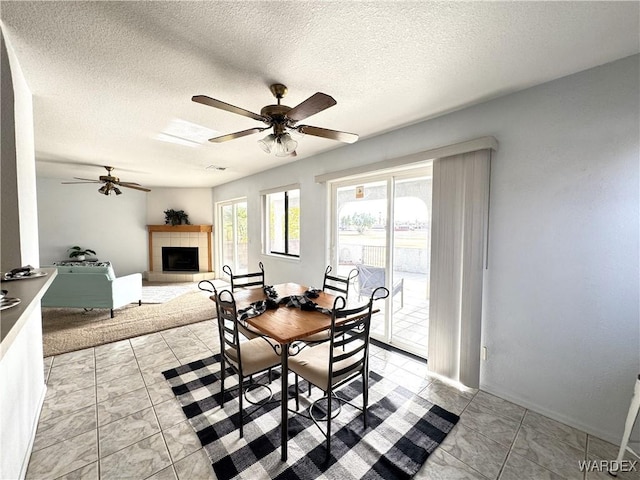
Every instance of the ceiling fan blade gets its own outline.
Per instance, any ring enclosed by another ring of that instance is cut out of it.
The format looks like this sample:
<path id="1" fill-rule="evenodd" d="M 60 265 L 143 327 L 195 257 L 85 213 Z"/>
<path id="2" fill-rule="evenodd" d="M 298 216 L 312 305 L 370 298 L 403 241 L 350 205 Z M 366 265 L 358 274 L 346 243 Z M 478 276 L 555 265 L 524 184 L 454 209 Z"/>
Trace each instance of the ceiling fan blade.
<path id="1" fill-rule="evenodd" d="M 220 109 L 254 119 L 260 121 L 268 121 L 263 116 L 230 104 L 214 99 L 204 95 L 197 95 L 192 97 L 192 101 L 216 108 Z"/>
<path id="2" fill-rule="evenodd" d="M 120 182 L 113 182 L 119 185 L 126 186 L 142 186 L 138 183 L 132 182 L 124 182 L 118 181 Z"/>
<path id="3" fill-rule="evenodd" d="M 209 139 L 210 142 L 216 143 L 220 143 L 239 138 L 266 130 L 268 127 L 261 128 L 257 127 L 251 129 L 240 131 L 233 133 Z"/>
<path id="4" fill-rule="evenodd" d="M 88 180 L 86 181 L 77 181 L 61 182 L 61 184 L 78 184 L 95 183 L 101 183 L 103 182 L 92 180 Z"/>
<path id="5" fill-rule="evenodd" d="M 346 143 L 352 143 L 356 142 L 359 138 L 357 134 L 350 133 L 338 131 L 317 127 L 306 125 L 302 125 L 296 128 L 300 133 L 326 138 L 339 141 Z"/>
<path id="6" fill-rule="evenodd" d="M 318 92 L 313 95 L 288 111 L 286 115 L 289 120 L 296 122 L 306 118 L 337 104 L 337 102 L 330 96 L 320 92 Z"/>
<path id="7" fill-rule="evenodd" d="M 90 179 L 78 177 L 73 177 L 74 179 L 79 180 L 87 181 L 92 182 L 99 182 L 99 180 L 94 179 Z"/>
<path id="8" fill-rule="evenodd" d="M 123 183 L 117 183 L 117 185 L 119 185 L 123 187 L 128 188 L 134 189 L 146 192 L 150 192 L 151 191 L 150 189 L 139 186 L 133 184 Z"/>

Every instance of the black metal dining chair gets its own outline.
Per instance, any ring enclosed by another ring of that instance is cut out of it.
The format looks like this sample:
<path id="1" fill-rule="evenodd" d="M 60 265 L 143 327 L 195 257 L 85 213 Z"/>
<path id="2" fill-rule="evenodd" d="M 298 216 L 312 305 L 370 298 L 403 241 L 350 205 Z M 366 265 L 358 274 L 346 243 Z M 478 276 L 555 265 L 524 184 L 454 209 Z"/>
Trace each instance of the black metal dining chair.
<path id="1" fill-rule="evenodd" d="M 230 277 L 231 291 L 234 292 L 239 289 L 250 288 L 264 288 L 265 284 L 265 279 L 264 268 L 262 262 L 258 263 L 260 271 L 246 274 L 233 274 L 231 267 L 228 265 L 224 265 L 221 269 Z M 239 329 L 242 334 L 249 339 L 256 338 L 263 335 L 248 324 L 240 324 Z"/>
<path id="2" fill-rule="evenodd" d="M 231 285 L 231 291 L 234 292 L 239 288 L 260 287 L 265 287 L 265 279 L 264 268 L 262 262 L 258 263 L 260 270 L 261 271 L 243 274 L 234 274 L 230 266 L 225 264 L 222 268 L 223 272 L 229 276 Z"/>
<path id="3" fill-rule="evenodd" d="M 267 389 L 271 392 L 270 388 L 266 385 L 253 383 L 252 376 L 256 374 L 268 371 L 280 364 L 280 357 L 274 348 L 274 343 L 267 337 L 262 336 L 249 340 L 241 340 L 235 300 L 231 291 L 225 289 L 216 295 L 217 319 L 221 350 L 221 380 L 220 405 L 224 408 L 226 368 L 230 367 L 238 377 L 238 393 L 240 424 L 239 429 L 240 437 L 243 437 L 244 412 L 243 399 L 248 391 L 259 386 Z M 263 403 L 254 403 L 246 399 L 259 408 Z M 245 378 L 249 378 L 249 384 L 245 385 Z M 269 394 L 268 400 L 272 397 Z"/>
<path id="4" fill-rule="evenodd" d="M 299 410 L 299 377 L 320 388 L 326 394 L 311 404 L 308 410 L 311 418 L 326 438 L 326 462 L 330 459 L 331 436 L 331 421 L 334 416 L 332 407 L 334 399 L 341 403 L 346 403 L 362 411 L 364 427 L 367 428 L 368 388 L 369 373 L 368 362 L 370 326 L 374 300 L 388 298 L 389 292 L 385 287 L 379 287 L 373 291 L 367 303 L 355 308 L 347 309 L 345 297 L 338 297 L 334 302 L 331 318 L 330 341 L 303 350 L 298 354 L 289 358 L 289 369 L 295 373 L 295 389 L 296 409 Z M 362 376 L 362 408 L 337 395 L 337 388 L 357 378 Z M 316 418 L 315 411 L 324 410 L 324 418 Z M 321 402 L 326 403 L 325 410 L 316 406 Z M 326 421 L 325 429 L 320 425 Z"/>
<path id="5" fill-rule="evenodd" d="M 355 268 L 350 271 L 347 277 L 343 277 L 335 275 L 331 275 L 332 268 L 329 264 L 325 270 L 322 290 L 327 293 L 338 295 L 342 294 L 345 298 L 348 298 L 349 288 L 358 274 L 357 270 Z M 320 332 L 301 339 L 301 341 L 309 344 L 313 344 L 329 340 L 329 330 L 327 329 L 326 331 Z"/>
<path id="6" fill-rule="evenodd" d="M 350 284 L 351 286 L 354 280 L 357 276 L 359 272 L 355 268 L 350 271 L 347 277 L 343 277 L 335 275 L 331 275 L 332 267 L 328 265 L 325 271 L 322 290 L 326 292 L 339 295 L 341 294 L 348 298 Z"/>

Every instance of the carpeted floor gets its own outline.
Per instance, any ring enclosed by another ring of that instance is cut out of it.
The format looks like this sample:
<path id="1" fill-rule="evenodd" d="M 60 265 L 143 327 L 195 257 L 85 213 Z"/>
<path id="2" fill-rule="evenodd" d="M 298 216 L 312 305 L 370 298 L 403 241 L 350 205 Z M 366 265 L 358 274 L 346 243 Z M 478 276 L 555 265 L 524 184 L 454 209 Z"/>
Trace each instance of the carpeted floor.
<path id="1" fill-rule="evenodd" d="M 209 298 L 210 294 L 198 290 L 185 293 L 165 303 L 155 304 L 132 304 L 115 310 L 115 317 L 111 319 L 109 309 L 95 309 L 91 311 L 80 309 L 42 307 L 43 329 L 43 348 L 45 357 L 96 346 L 205 320 L 215 318 L 215 305 Z"/>
<path id="2" fill-rule="evenodd" d="M 458 421 L 459 417 L 418 395 L 385 379 L 374 371 L 370 372 L 368 428 L 364 430 L 361 413 L 357 409 L 346 405 L 332 422 L 332 444 L 330 461 L 326 465 L 324 439 L 312 421 L 300 415 L 290 414 L 289 423 L 288 462 L 280 461 L 280 406 L 277 400 L 261 407 L 245 420 L 244 437 L 239 439 L 238 390 L 231 388 L 237 378 L 232 375 L 226 383 L 225 406 L 220 408 L 220 371 L 219 354 L 163 372 L 210 459 L 217 478 L 221 480 L 266 478 L 293 479 L 319 478 L 349 480 L 371 479 L 386 480 L 411 478 L 421 467 L 429 456 L 440 444 Z M 361 380 L 355 380 L 339 389 L 339 395 L 361 405 Z M 274 392 L 274 399 L 280 399 L 279 380 L 275 379 L 268 385 Z M 300 394 L 301 410 L 311 402 L 305 394 Z M 264 389 L 258 389 L 259 396 L 251 395 L 256 402 L 265 394 Z M 255 381 L 266 384 L 266 373 Z M 311 401 L 322 394 L 316 387 Z M 307 387 L 303 381 L 300 392 L 307 392 Z"/>

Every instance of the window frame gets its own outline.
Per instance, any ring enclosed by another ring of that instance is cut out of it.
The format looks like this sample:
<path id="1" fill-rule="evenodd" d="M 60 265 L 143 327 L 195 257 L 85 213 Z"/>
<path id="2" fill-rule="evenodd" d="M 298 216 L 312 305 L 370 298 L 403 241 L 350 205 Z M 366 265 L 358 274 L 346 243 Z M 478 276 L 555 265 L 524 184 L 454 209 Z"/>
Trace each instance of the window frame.
<path id="1" fill-rule="evenodd" d="M 296 190 L 298 191 L 299 210 L 301 209 L 300 205 L 301 189 L 299 184 L 293 184 L 263 191 L 260 192 L 262 203 L 263 254 L 288 258 L 300 259 L 299 246 L 298 247 L 298 253 L 290 253 L 290 244 L 291 240 L 289 237 L 290 232 L 289 219 L 289 192 Z M 271 210 L 269 200 L 270 195 L 284 193 L 284 251 L 277 251 L 272 249 L 272 240 L 270 236 L 270 216 Z M 300 233 L 301 213 L 300 210 L 298 216 L 298 229 Z"/>

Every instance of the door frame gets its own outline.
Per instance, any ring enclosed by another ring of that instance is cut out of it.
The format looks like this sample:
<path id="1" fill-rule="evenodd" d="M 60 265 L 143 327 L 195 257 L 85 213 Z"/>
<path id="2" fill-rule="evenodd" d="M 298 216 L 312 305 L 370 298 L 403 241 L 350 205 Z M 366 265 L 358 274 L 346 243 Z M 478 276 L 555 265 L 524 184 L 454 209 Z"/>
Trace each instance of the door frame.
<path id="1" fill-rule="evenodd" d="M 328 182 L 329 196 L 329 245 L 328 252 L 330 264 L 338 266 L 338 238 L 339 230 L 336 201 L 338 189 L 344 187 L 354 187 L 360 184 L 382 181 L 386 181 L 386 193 L 387 197 L 385 239 L 386 248 L 385 255 L 386 283 L 385 287 L 389 289 L 393 282 L 393 255 L 395 247 L 395 239 L 393 227 L 394 221 L 395 184 L 399 180 L 404 180 L 419 177 L 432 175 L 432 161 L 430 160 L 409 168 L 388 169 L 383 172 L 372 172 Z M 371 333 L 372 338 L 407 351 L 414 353 L 415 349 L 403 342 L 393 338 L 392 333 L 393 312 L 391 311 L 393 304 L 392 298 L 388 297 L 385 301 L 384 318 L 384 331 L 383 335 Z"/>
<path id="2" fill-rule="evenodd" d="M 222 268 L 224 264 L 223 259 L 224 227 L 223 229 L 224 217 L 222 211 L 225 206 L 233 206 L 239 203 L 243 203 L 247 204 L 247 197 L 237 197 L 237 198 L 216 202 L 214 210 L 215 214 L 215 224 L 219 227 L 214 229 L 215 235 L 215 269 L 217 278 L 222 278 Z M 234 224 L 234 233 L 237 228 L 236 226 L 237 218 L 234 216 L 233 220 Z M 236 243 L 236 249 L 235 260 L 237 263 L 237 240 Z M 232 268 L 235 272 L 235 265 L 231 265 Z"/>

